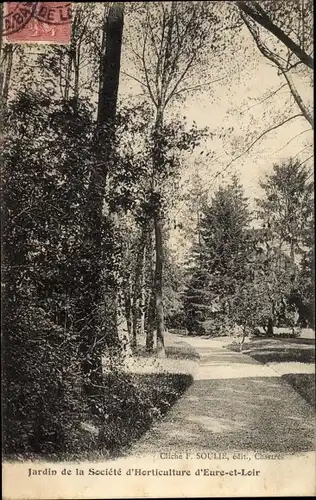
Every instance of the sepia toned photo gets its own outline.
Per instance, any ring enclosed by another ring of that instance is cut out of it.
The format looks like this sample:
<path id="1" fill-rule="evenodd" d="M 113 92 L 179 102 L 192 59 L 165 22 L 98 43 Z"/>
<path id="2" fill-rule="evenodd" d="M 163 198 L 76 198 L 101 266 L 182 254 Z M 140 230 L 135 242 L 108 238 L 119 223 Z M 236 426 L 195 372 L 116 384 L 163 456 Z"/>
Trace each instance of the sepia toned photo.
<path id="1" fill-rule="evenodd" d="M 2 408 L 3 496 L 4 500 L 71 499 L 307 496 L 316 494 L 315 427 L 315 310 L 313 88 L 313 6 L 311 0 L 98 2 L 6 2 L 1 6 L 0 87 L 1 164 Z"/>

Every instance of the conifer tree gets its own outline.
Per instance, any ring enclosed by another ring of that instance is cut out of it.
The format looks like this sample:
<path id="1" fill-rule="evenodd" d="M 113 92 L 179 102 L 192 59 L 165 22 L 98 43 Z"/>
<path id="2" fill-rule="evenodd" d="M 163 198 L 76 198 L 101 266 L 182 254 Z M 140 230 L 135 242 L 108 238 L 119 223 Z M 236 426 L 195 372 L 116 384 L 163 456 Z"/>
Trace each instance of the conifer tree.
<path id="1" fill-rule="evenodd" d="M 233 177 L 231 183 L 224 187 L 220 187 L 209 205 L 205 209 L 200 222 L 200 239 L 193 249 L 194 267 L 191 271 L 192 277 L 185 295 L 185 308 L 187 320 L 188 331 L 206 332 L 214 327 L 218 331 L 220 320 L 226 320 L 230 322 L 233 318 L 232 301 L 245 277 L 247 264 L 247 228 L 250 218 L 247 201 L 244 197 L 242 188 L 237 177 Z"/>

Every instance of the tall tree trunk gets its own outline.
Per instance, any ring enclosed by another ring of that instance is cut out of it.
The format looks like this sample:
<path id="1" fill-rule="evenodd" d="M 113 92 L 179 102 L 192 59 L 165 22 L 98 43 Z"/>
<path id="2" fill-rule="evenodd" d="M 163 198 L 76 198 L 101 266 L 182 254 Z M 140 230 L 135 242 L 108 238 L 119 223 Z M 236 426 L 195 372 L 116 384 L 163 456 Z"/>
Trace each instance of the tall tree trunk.
<path id="1" fill-rule="evenodd" d="M 157 352 L 159 353 L 164 350 L 164 321 L 163 298 L 162 279 L 163 281 L 163 263 L 164 259 L 163 252 L 162 227 L 162 218 L 159 210 L 154 217 L 155 236 L 156 258 L 156 262 L 154 280 L 155 306 L 156 304 L 156 319 L 157 341 Z"/>
<path id="2" fill-rule="evenodd" d="M 156 257 L 155 265 L 153 289 L 155 300 L 156 326 L 157 336 L 157 353 L 162 354 L 164 353 L 164 321 L 163 298 L 163 290 L 162 286 L 163 274 L 163 264 L 164 260 L 163 251 L 163 238 L 162 234 L 163 220 L 161 204 L 161 195 L 157 187 L 159 179 L 159 172 L 163 163 L 163 158 L 161 148 L 161 139 L 163 135 L 163 108 L 161 103 L 157 108 L 157 112 L 154 130 L 153 140 L 154 144 L 153 157 L 153 167 L 152 186 L 154 210 L 155 251 Z"/>
<path id="3" fill-rule="evenodd" d="M 273 328 L 273 319 L 271 316 L 268 320 L 267 331 L 267 335 L 269 336 L 273 336 L 274 331 Z"/>
<path id="4" fill-rule="evenodd" d="M 154 274 L 153 249 L 153 244 L 152 231 L 150 228 L 148 236 L 149 240 L 148 249 L 148 258 L 150 281 L 150 287 L 149 292 L 147 297 L 146 318 L 145 326 L 146 332 L 146 348 L 148 352 L 153 352 L 154 346 L 154 332 L 155 324 L 154 326 L 155 316 L 155 306 L 154 283 Z"/>
<path id="5" fill-rule="evenodd" d="M 124 297 L 125 315 L 129 339 L 131 338 L 132 334 L 132 303 L 131 296 L 132 298 L 130 277 L 129 277 L 125 280 L 124 287 Z"/>
<path id="6" fill-rule="evenodd" d="M 91 384 L 98 385 L 102 380 L 102 353 L 105 344 L 109 349 L 118 345 L 118 335 L 115 323 L 116 319 L 116 297 L 111 299 L 111 289 L 104 290 L 104 284 L 101 277 L 103 266 L 102 240 L 104 236 L 109 239 L 113 238 L 113 224 L 110 219 L 104 226 L 105 219 L 102 212 L 105 196 L 108 173 L 108 167 L 112 153 L 112 147 L 114 135 L 114 121 L 116 113 L 120 68 L 122 36 L 123 32 L 123 6 L 120 2 L 106 9 L 100 61 L 100 79 L 96 137 L 95 136 L 96 152 L 96 163 L 91 173 L 86 211 L 86 218 L 88 225 L 88 232 L 87 236 L 90 267 L 85 273 L 85 312 L 92 320 L 85 326 L 82 344 L 82 353 L 84 357 L 83 370 L 91 376 Z M 108 325 L 103 326 L 102 309 L 104 314 L 109 316 Z M 99 337 L 105 338 L 104 342 L 95 342 L 99 333 Z"/>
<path id="7" fill-rule="evenodd" d="M 134 286 L 133 301 L 133 324 L 132 347 L 136 348 L 137 343 L 137 339 L 140 334 L 140 323 L 142 314 L 141 309 L 143 292 L 144 272 L 144 254 L 146 246 L 146 242 L 147 228 L 145 224 L 142 228 L 139 240 L 136 263 L 135 276 Z"/>
<path id="8" fill-rule="evenodd" d="M 121 57 L 121 52 L 124 17 L 124 8 L 122 3 L 118 2 L 112 4 L 108 11 L 103 40 L 104 50 L 102 50 L 100 65 L 100 81 L 99 90 L 98 113 L 98 122 L 100 126 L 107 125 L 109 121 L 112 122 L 116 114 L 117 98 L 118 92 Z"/>
<path id="9" fill-rule="evenodd" d="M 146 348 L 148 352 L 153 352 L 154 348 L 154 330 L 155 326 L 154 322 L 155 318 L 155 310 L 156 306 L 155 301 L 155 296 L 153 291 L 153 289 L 149 295 L 148 294 L 147 313 L 147 317 L 146 340 Z"/>
<path id="10" fill-rule="evenodd" d="M 140 324 L 139 331 L 141 338 L 143 338 L 145 333 L 145 321 L 146 299 L 145 281 L 146 263 L 146 245 L 145 243 L 143 251 L 141 279 L 141 283 L 140 306 Z"/>

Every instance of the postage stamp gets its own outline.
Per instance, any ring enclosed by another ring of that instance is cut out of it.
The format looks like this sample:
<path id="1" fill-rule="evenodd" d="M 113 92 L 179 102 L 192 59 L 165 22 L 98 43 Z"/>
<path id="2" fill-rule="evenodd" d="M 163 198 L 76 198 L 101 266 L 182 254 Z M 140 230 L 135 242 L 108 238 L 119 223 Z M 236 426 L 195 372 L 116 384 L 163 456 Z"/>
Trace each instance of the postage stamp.
<path id="1" fill-rule="evenodd" d="M 71 32 L 72 6 L 70 2 L 5 2 L 5 12 L 3 20 L 3 34 L 6 42 L 13 43 L 37 43 L 66 44 L 70 42 Z"/>

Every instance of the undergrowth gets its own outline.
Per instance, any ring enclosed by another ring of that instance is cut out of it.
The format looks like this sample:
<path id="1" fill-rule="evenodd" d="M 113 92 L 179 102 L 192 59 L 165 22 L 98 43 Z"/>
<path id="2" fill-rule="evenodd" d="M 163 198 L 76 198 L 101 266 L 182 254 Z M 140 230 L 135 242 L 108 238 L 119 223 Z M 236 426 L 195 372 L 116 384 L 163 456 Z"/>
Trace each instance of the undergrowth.
<path id="1" fill-rule="evenodd" d="M 193 377 L 189 374 L 179 373 L 127 373 L 118 369 L 104 375 L 103 387 L 92 396 L 80 397 L 81 404 L 73 407 L 74 411 L 65 415 L 63 420 L 71 430 L 69 436 L 66 428 L 67 440 L 53 444 L 50 434 L 49 426 L 54 427 L 49 418 L 41 423 L 44 431 L 40 449 L 31 447 L 20 450 L 16 450 L 12 453 L 6 453 L 4 458 L 8 461 L 42 460 L 61 461 L 104 460 L 118 457 L 122 452 L 147 431 L 155 420 L 162 417 L 185 391 L 193 381 Z"/>

